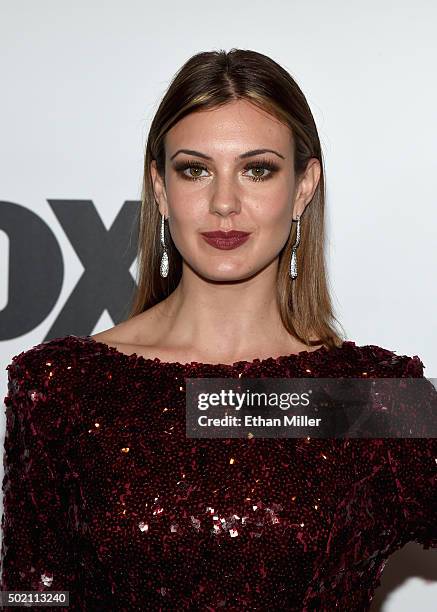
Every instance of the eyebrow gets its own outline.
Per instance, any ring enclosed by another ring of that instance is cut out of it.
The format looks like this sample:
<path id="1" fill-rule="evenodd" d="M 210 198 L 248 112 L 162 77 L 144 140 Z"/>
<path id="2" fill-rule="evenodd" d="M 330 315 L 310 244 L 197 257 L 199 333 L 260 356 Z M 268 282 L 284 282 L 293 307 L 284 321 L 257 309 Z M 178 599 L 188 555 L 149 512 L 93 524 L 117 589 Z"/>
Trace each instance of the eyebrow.
<path id="1" fill-rule="evenodd" d="M 272 153 L 285 160 L 285 157 L 276 151 L 271 149 L 263 149 L 257 149 L 246 152 L 234 158 L 235 162 L 239 159 L 244 159 L 249 157 L 266 153 Z M 190 155 L 194 155 L 203 158 L 207 160 L 212 160 L 212 158 L 205 154 L 198 151 L 187 149 L 180 149 L 170 157 L 170 162 L 180 153 L 184 153 Z"/>

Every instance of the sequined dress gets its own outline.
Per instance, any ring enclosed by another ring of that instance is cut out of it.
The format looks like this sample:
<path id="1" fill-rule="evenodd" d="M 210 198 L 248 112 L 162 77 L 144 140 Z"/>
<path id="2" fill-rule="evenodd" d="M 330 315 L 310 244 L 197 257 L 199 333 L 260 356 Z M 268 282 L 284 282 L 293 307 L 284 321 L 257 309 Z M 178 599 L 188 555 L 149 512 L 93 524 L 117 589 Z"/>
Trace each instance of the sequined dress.
<path id="1" fill-rule="evenodd" d="M 233 438 L 187 439 L 185 432 L 185 377 L 424 377 L 424 366 L 418 356 L 403 356 L 375 345 L 358 346 L 349 340 L 340 347 L 234 364 L 172 363 L 123 353 L 88 336 L 69 335 L 36 345 L 14 357 L 8 367 L 3 491 L 4 495 L 1 590 L 69 591 L 70 605 L 59 610 L 103 612 L 199 610 L 206 611 L 299 611 L 367 611 L 389 555 L 412 540 L 428 548 L 437 546 L 436 438 L 402 439 Z M 425 401 L 416 410 L 436 410 Z"/>

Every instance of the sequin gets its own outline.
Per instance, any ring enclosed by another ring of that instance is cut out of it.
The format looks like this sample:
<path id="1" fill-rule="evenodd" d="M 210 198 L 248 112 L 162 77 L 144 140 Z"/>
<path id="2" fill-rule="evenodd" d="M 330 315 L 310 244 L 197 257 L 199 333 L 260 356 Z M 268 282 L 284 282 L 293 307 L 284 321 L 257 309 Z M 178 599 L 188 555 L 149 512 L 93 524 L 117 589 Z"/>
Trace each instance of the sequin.
<path id="1" fill-rule="evenodd" d="M 233 364 L 173 363 L 124 354 L 87 336 L 68 336 L 41 343 L 14 357 L 8 368 L 3 490 L 4 494 L 1 590 L 69 590 L 70 606 L 58 610 L 101 612 L 198 610 L 207 611 L 297 611 L 368 610 L 388 557 L 409 541 L 419 542 L 426 548 L 437 546 L 436 439 L 381 439 L 245 438 L 193 439 L 185 435 L 185 379 L 199 377 L 423 377 L 424 366 L 419 357 L 400 356 L 376 345 L 358 346 L 351 340 L 330 351 L 324 347 L 315 351 Z M 417 411 L 436 411 L 436 391 L 430 384 L 430 394 L 415 407 Z"/>

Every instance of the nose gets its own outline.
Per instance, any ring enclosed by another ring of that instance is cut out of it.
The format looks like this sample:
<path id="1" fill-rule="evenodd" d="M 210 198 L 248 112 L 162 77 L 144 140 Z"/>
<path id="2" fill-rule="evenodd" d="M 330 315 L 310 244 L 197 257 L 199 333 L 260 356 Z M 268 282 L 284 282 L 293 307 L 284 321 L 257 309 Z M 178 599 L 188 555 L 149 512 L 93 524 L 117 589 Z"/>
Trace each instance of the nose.
<path id="1" fill-rule="evenodd" d="M 235 184 L 231 177 L 221 177 L 216 179 L 210 199 L 209 209 L 212 214 L 217 214 L 221 216 L 227 216 L 232 213 L 239 213 L 241 209 L 241 204 L 239 192 L 239 186 Z"/>

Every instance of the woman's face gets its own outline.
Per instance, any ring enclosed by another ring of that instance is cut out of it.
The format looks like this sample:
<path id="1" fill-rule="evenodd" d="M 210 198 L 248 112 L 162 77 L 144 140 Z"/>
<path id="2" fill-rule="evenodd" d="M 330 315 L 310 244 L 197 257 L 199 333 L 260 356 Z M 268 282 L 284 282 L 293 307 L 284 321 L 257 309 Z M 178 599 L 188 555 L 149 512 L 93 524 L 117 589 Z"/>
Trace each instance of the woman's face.
<path id="1" fill-rule="evenodd" d="M 244 100 L 238 100 L 215 110 L 192 113 L 181 120 L 165 135 L 165 185 L 158 174 L 152 161 L 151 173 L 155 194 L 161 213 L 167 217 L 172 238 L 185 263 L 202 276 L 217 281 L 244 279 L 256 273 L 276 260 L 290 233 L 292 217 L 302 213 L 306 203 L 310 200 L 318 182 L 318 161 L 314 160 L 300 185 L 295 184 L 292 135 L 289 128 L 270 115 Z M 217 230 L 250 232 L 249 238 L 236 248 L 224 250 L 207 243 L 200 233 Z"/>

